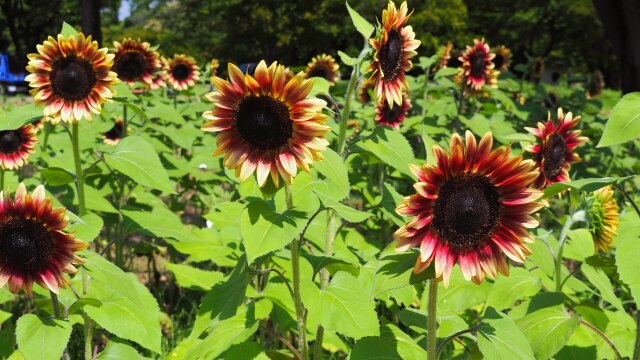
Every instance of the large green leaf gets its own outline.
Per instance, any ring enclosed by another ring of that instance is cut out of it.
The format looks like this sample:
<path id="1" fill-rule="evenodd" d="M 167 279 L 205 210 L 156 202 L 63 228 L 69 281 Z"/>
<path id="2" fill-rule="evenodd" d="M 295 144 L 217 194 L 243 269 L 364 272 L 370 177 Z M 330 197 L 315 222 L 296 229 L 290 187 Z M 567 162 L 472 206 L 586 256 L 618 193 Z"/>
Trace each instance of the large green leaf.
<path id="1" fill-rule="evenodd" d="M 392 167 L 413 179 L 413 175 L 408 168 L 409 164 L 415 163 L 413 151 L 408 141 L 401 133 L 386 126 L 380 126 L 375 129 L 371 135 L 360 143 L 360 147 L 372 153 L 382 161 Z"/>
<path id="2" fill-rule="evenodd" d="M 358 31 L 365 39 L 369 39 L 373 34 L 374 26 L 365 19 L 357 12 L 353 9 L 351 7 L 347 1 L 346 6 L 350 16 L 354 25 Z"/>
<path id="3" fill-rule="evenodd" d="M 144 232 L 148 232 L 157 237 L 167 237 L 176 239 L 180 241 L 189 241 L 193 239 L 193 237 L 183 225 L 179 217 L 173 212 L 165 208 L 159 207 L 154 207 L 152 212 L 139 211 L 135 210 L 123 210 L 122 214 L 137 223 Z"/>
<path id="4" fill-rule="evenodd" d="M 380 334 L 378 318 L 375 309 L 375 302 L 371 299 L 365 286 L 354 276 L 346 272 L 338 272 L 333 278 L 327 287 L 321 290 L 319 303 L 320 323 L 328 329 L 333 330 L 341 334 L 357 339 L 367 336 L 376 336 Z"/>
<path id="5" fill-rule="evenodd" d="M 573 333 L 578 324 L 578 320 L 577 316 L 568 314 L 562 303 L 562 296 L 556 293 L 554 297 L 557 301 L 548 301 L 550 294 L 546 294 L 533 298 L 529 306 L 529 310 L 536 309 L 535 311 L 531 311 L 523 317 L 516 320 L 516 322 L 529 341 L 534 352 L 536 359 L 549 359 L 563 348 Z M 537 298 L 544 298 L 544 301 L 538 301 Z M 551 305 L 544 307 L 539 306 Z"/>
<path id="6" fill-rule="evenodd" d="M 0 112 L 0 131 L 7 130 L 13 130 L 18 128 L 30 121 L 44 117 L 43 116 L 43 108 L 38 108 L 33 104 L 28 104 L 16 108 L 6 113 L 2 114 Z"/>
<path id="7" fill-rule="evenodd" d="M 604 132 L 597 146 L 602 147 L 623 143 L 640 137 L 640 92 L 636 92 L 625 95 L 615 106 L 612 111 L 609 119 L 606 124 Z"/>
<path id="8" fill-rule="evenodd" d="M 349 360 L 391 359 L 396 359 L 400 360 L 407 359 L 422 359 L 426 358 L 426 352 L 423 347 L 416 343 L 416 341 L 393 324 L 386 324 L 381 326 L 381 332 L 380 336 L 374 337 L 365 337 L 357 341 L 354 345 L 349 355 Z"/>
<path id="9" fill-rule="evenodd" d="M 636 303 L 640 303 L 640 273 L 638 270 L 638 254 L 640 254 L 640 222 L 636 213 L 630 212 L 621 216 L 620 223 L 617 249 L 616 250 L 616 261 L 617 271 L 622 281 L 629 286 L 632 295 Z"/>
<path id="10" fill-rule="evenodd" d="M 541 280 L 532 275 L 526 270 L 522 268 L 511 268 L 509 276 L 499 276 L 496 280 L 487 299 L 486 306 L 490 306 L 499 309 L 505 309 L 511 307 L 517 300 L 529 297 L 534 295 L 541 289 L 542 285 Z"/>
<path id="11" fill-rule="evenodd" d="M 289 209 L 281 213 L 277 213 L 266 201 L 258 200 L 249 204 L 242 215 L 241 222 L 241 229 L 243 241 L 249 263 L 251 263 L 259 257 L 268 253 L 282 249 L 295 237 L 299 235 L 305 224 L 306 213 L 293 209 Z"/>
<path id="12" fill-rule="evenodd" d="M 375 266 L 373 281 L 373 286 L 371 293 L 372 298 L 379 297 L 386 292 L 401 289 L 417 282 L 426 280 L 435 276 L 432 265 L 422 273 L 417 276 L 412 273 L 419 254 L 417 251 L 406 251 L 408 252 L 383 254 L 380 259 L 372 262 Z M 389 247 L 395 247 L 394 243 Z"/>
<path id="13" fill-rule="evenodd" d="M 75 232 L 75 237 L 86 242 L 91 242 L 97 238 L 102 230 L 103 224 L 102 218 L 97 215 L 92 213 L 88 213 L 81 218 L 71 212 L 67 212 L 67 215 L 71 220 L 67 230 L 71 232 Z"/>
<path id="14" fill-rule="evenodd" d="M 249 275 L 247 272 L 247 266 L 246 259 L 243 257 L 238 260 L 237 265 L 225 281 L 216 283 L 209 293 L 203 298 L 191 333 L 189 338 L 198 338 L 204 332 L 213 327 L 221 321 L 232 317 L 236 314 L 238 307 L 245 301 L 245 295 L 249 281 Z"/>
<path id="15" fill-rule="evenodd" d="M 132 135 L 121 140 L 115 148 L 113 152 L 104 154 L 105 161 L 111 167 L 128 176 L 138 184 L 146 186 L 169 193 L 174 193 L 173 184 L 170 180 L 154 148 L 146 140 Z"/>
<path id="16" fill-rule="evenodd" d="M 133 341 L 146 348 L 157 353 L 161 353 L 160 311 L 156 300 L 146 287 L 140 283 L 133 274 L 124 272 L 119 268 L 94 252 L 86 251 L 82 253 L 87 260 L 84 266 L 88 269 L 91 278 L 88 295 L 101 301 L 101 305 L 97 307 L 90 303 L 84 309 L 87 314 L 103 328 L 121 338 Z"/>
<path id="17" fill-rule="evenodd" d="M 64 350 L 69 340 L 72 330 L 72 323 L 66 320 L 62 320 L 43 318 L 37 316 L 33 314 L 25 314 L 17 320 L 16 331 L 16 339 L 19 349 L 25 360 L 59 360 L 62 356 Z"/>
<path id="18" fill-rule="evenodd" d="M 582 263 L 581 270 L 590 282 L 598 289 L 603 300 L 608 302 L 614 306 L 621 311 L 625 311 L 621 301 L 614 292 L 614 289 L 609 278 L 602 269 L 597 268 L 587 263 Z"/>
<path id="19" fill-rule="evenodd" d="M 183 287 L 191 288 L 210 289 L 213 285 L 217 283 L 224 277 L 223 273 L 216 271 L 207 271 L 192 267 L 187 265 L 167 263 L 167 267 L 176 277 L 178 284 Z"/>
<path id="20" fill-rule="evenodd" d="M 149 359 L 139 354 L 133 347 L 115 339 L 110 339 L 105 348 L 96 358 L 96 360 L 142 360 Z"/>
<path id="21" fill-rule="evenodd" d="M 327 188 L 327 194 L 338 201 L 343 199 L 349 195 L 350 187 L 347 169 L 341 156 L 332 150 L 328 149 L 323 152 L 324 160 L 314 163 L 314 168 L 318 170 L 326 179 L 326 181 L 329 185 Z"/>
<path id="22" fill-rule="evenodd" d="M 534 360 L 534 354 L 528 340 L 511 318 L 491 307 L 488 307 L 479 325 L 477 334 L 478 340 L 478 344 L 480 351 L 486 359 L 509 359 Z"/>
<path id="23" fill-rule="evenodd" d="M 610 184 L 620 183 L 635 177 L 633 176 L 626 177 L 616 177 L 594 178 L 581 179 L 569 182 L 555 183 L 544 189 L 544 198 L 552 197 L 567 189 L 575 189 L 584 192 L 592 192 L 597 190 Z"/>

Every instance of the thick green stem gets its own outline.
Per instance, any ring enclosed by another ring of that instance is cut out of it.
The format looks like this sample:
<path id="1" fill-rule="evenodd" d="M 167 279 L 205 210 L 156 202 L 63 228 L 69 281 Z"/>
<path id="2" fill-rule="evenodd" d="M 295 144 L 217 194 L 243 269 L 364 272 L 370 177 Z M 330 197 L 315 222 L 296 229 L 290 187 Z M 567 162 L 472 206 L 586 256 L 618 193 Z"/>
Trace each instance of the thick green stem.
<path id="1" fill-rule="evenodd" d="M 333 254 L 333 247 L 335 238 L 336 222 L 337 221 L 335 211 L 332 209 L 327 212 L 327 225 L 325 243 L 325 249 L 324 253 L 326 257 L 331 257 Z M 322 359 L 323 349 L 322 345 L 323 341 L 324 329 L 322 325 L 318 325 L 316 335 L 314 353 L 314 359 Z M 322 269 L 320 273 L 321 281 L 321 288 L 324 289 L 328 284 L 330 275 L 326 269 Z"/>
<path id="2" fill-rule="evenodd" d="M 300 289 L 300 240 L 295 236 L 291 243 L 291 257 L 293 281 L 293 299 L 295 307 L 298 332 L 298 348 L 303 360 L 307 360 L 309 357 L 309 352 L 306 334 L 305 313 L 305 309 L 302 301 Z M 289 209 L 293 208 L 293 202 L 291 189 L 289 184 L 285 184 L 285 191 L 287 208 Z"/>
<path id="3" fill-rule="evenodd" d="M 346 92 L 345 99 L 345 103 L 341 115 L 339 132 L 338 143 L 338 154 L 342 155 L 345 146 L 346 138 L 346 134 L 347 124 L 349 120 L 350 115 L 350 111 L 351 102 L 356 85 L 359 74 L 359 64 L 355 64 L 348 85 Z"/>
<path id="4" fill-rule="evenodd" d="M 123 103 L 123 125 L 122 132 L 120 136 L 122 138 L 126 137 L 127 133 L 128 124 L 128 120 L 127 107 L 125 103 Z"/>
<path id="5" fill-rule="evenodd" d="M 427 111 L 426 104 L 428 100 L 428 93 L 429 77 L 430 67 L 426 69 L 425 70 L 425 75 L 423 96 L 422 111 L 421 113 L 423 117 L 425 116 Z M 424 118 L 423 120 L 423 126 L 424 124 Z"/>
<path id="6" fill-rule="evenodd" d="M 44 139 L 41 148 L 42 152 L 46 151 L 50 134 L 53 129 L 54 125 L 52 124 L 48 121 L 44 120 Z"/>
<path id="7" fill-rule="evenodd" d="M 435 278 L 429 280 L 429 289 L 427 309 L 427 360 L 437 360 L 437 320 L 436 316 L 437 298 L 437 292 L 438 282 Z"/>
<path id="8" fill-rule="evenodd" d="M 84 175 L 82 169 L 79 148 L 79 129 L 78 122 L 74 122 L 72 125 L 72 148 L 74 160 L 75 168 L 76 181 L 76 185 L 78 196 L 78 215 L 82 217 L 86 214 L 85 202 L 84 183 Z"/>
<path id="9" fill-rule="evenodd" d="M 556 292 L 561 292 L 563 282 L 562 281 L 562 276 L 561 272 L 562 268 L 563 248 L 566 241 L 568 231 L 569 231 L 573 223 L 573 215 L 570 215 L 565 222 L 561 232 L 558 244 L 558 249 L 556 253 L 555 266 L 555 272 Z"/>
<path id="10" fill-rule="evenodd" d="M 50 292 L 50 296 L 52 301 L 52 305 L 55 319 L 64 319 L 61 315 L 59 303 L 58 299 L 57 294 L 51 291 Z M 70 359 L 69 355 L 68 350 L 65 345 L 62 358 L 64 360 L 68 360 Z"/>

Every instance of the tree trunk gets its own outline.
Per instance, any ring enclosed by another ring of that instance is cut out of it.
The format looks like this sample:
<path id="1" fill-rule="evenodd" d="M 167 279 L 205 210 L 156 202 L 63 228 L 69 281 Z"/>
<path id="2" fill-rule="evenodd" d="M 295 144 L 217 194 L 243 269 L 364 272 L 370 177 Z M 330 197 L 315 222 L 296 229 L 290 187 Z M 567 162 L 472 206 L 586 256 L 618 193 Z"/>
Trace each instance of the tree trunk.
<path id="1" fill-rule="evenodd" d="M 597 12 L 605 28 L 605 30 L 612 43 L 615 54 L 618 60 L 621 79 L 620 87 L 625 94 L 631 92 L 640 91 L 640 2 L 637 0 L 593 0 Z"/>
<path id="2" fill-rule="evenodd" d="M 92 35 L 94 40 L 96 40 L 100 45 L 102 42 L 102 38 L 100 16 L 100 7 L 101 0 L 82 0 L 82 29 L 83 33 L 87 36 Z"/>

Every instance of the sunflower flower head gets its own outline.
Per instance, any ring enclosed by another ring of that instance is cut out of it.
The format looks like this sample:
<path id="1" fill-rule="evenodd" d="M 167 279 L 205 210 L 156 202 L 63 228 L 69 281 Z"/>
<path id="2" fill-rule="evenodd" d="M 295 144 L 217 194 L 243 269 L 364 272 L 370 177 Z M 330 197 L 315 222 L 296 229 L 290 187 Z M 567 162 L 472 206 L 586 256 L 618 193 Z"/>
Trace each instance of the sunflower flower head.
<path id="1" fill-rule="evenodd" d="M 281 179 L 288 183 L 292 182 L 300 167 L 307 172 L 311 163 L 322 158 L 321 152 L 329 145 L 324 136 L 330 131 L 330 126 L 324 125 L 329 117 L 321 112 L 326 104 L 324 100 L 307 97 L 313 85 L 313 80 L 303 78 L 302 72 L 287 82 L 283 66 L 274 62 L 268 68 L 265 62 L 261 61 L 256 68 L 254 75 L 244 74 L 234 64 L 228 64 L 229 82 L 218 77 L 213 77 L 213 84 L 218 91 L 207 94 L 206 98 L 216 105 L 213 109 L 204 113 L 203 117 L 208 120 L 203 126 L 203 130 L 217 133 L 217 148 L 214 155 L 224 154 L 224 163 L 227 168 L 236 169 L 236 175 L 243 181 L 256 172 L 259 187 L 264 186 L 270 174 L 275 186 L 279 185 Z"/>
<path id="2" fill-rule="evenodd" d="M 219 60 L 216 58 L 212 58 L 210 61 L 209 67 L 210 77 L 214 77 L 217 73 L 217 71 L 219 67 Z"/>
<path id="3" fill-rule="evenodd" d="M 465 144 L 457 133 L 451 137 L 449 155 L 438 145 L 432 147 L 436 165 L 411 166 L 411 170 L 419 180 L 414 186 L 416 194 L 405 197 L 396 210 L 400 215 L 414 217 L 411 221 L 397 230 L 393 236 L 398 240 L 397 249 L 402 251 L 419 246 L 420 253 L 413 273 L 421 272 L 434 263 L 435 274 L 447 287 L 453 266 L 458 263 L 465 278 L 479 284 L 488 276 L 495 279 L 498 272 L 508 276 L 509 269 L 504 254 L 513 261 L 523 263 L 531 252 L 526 243 L 535 241 L 526 229 L 536 227 L 539 223 L 530 215 L 543 206 L 538 200 L 542 194 L 540 190 L 530 187 L 538 174 L 532 160 L 523 160 L 521 156 L 511 157 L 510 147 L 501 147 L 492 151 L 493 139 L 491 133 L 486 133 L 478 143 L 473 135 L 467 130 Z"/>
<path id="4" fill-rule="evenodd" d="M 122 41 L 113 43 L 115 48 L 114 53 L 114 68 L 118 75 L 118 78 L 129 85 L 133 85 L 137 80 L 147 85 L 151 85 L 155 75 L 160 70 L 161 66 L 157 51 L 153 50 L 148 42 L 141 42 L 140 39 L 135 40 L 131 38 L 126 38 Z"/>
<path id="5" fill-rule="evenodd" d="M 404 92 L 402 105 L 398 105 L 394 103 L 390 105 L 382 99 L 376 104 L 376 115 L 375 120 L 378 125 L 385 125 L 393 128 L 397 130 L 405 119 L 408 113 L 408 111 L 412 106 L 411 101 Z"/>
<path id="6" fill-rule="evenodd" d="M 453 48 L 453 43 L 449 42 L 438 51 L 439 59 L 437 65 L 433 67 L 433 72 L 435 72 L 443 68 L 448 67 L 449 62 L 451 59 L 451 55 Z"/>
<path id="7" fill-rule="evenodd" d="M 493 49 L 494 56 L 493 61 L 496 70 L 503 71 L 507 71 L 511 63 L 512 59 L 512 55 L 511 51 L 507 46 L 502 45 Z"/>
<path id="8" fill-rule="evenodd" d="M 483 86 L 493 87 L 497 87 L 497 78 L 500 72 L 494 69 L 495 65 L 492 60 L 496 54 L 490 53 L 490 47 L 485 43 L 484 39 L 474 39 L 474 46 L 467 46 L 466 51 L 459 60 L 463 63 L 458 76 L 458 82 L 465 86 L 465 92 L 474 95 L 484 95 Z"/>
<path id="9" fill-rule="evenodd" d="M 360 102 L 365 105 L 372 101 L 371 91 L 375 89 L 375 83 L 369 78 L 368 78 L 361 81 L 358 87 L 357 92 L 357 97 Z"/>
<path id="10" fill-rule="evenodd" d="M 613 196 L 614 192 L 612 186 L 607 186 L 595 191 L 588 196 L 587 201 L 589 208 L 587 212 L 587 217 L 589 225 L 589 230 L 593 238 L 595 253 L 601 251 L 606 253 L 612 246 L 613 238 L 617 233 L 619 222 L 619 208 Z"/>
<path id="11" fill-rule="evenodd" d="M 0 131 L 0 168 L 10 170 L 16 170 L 24 166 L 28 162 L 28 158 L 35 150 L 35 146 L 37 142 L 37 131 L 34 125 L 26 124 L 17 129 Z"/>
<path id="12" fill-rule="evenodd" d="M 58 35 L 57 40 L 50 36 L 43 44 L 37 46 L 38 53 L 28 54 L 29 62 L 26 69 L 30 73 L 25 79 L 33 89 L 29 91 L 34 97 L 37 105 L 44 105 L 44 115 L 59 118 L 64 122 L 76 122 L 84 118 L 90 120 L 93 114 L 99 114 L 103 104 L 113 97 L 113 87 L 118 81 L 116 72 L 111 71 L 114 58 L 114 54 L 109 54 L 107 48 L 99 48 L 97 42 L 81 33 L 66 38 L 62 35 Z"/>
<path id="13" fill-rule="evenodd" d="M 51 199 L 45 197 L 45 191 L 42 185 L 38 186 L 31 196 L 27 193 L 24 184 L 20 184 L 13 199 L 0 191 L 0 233 L 4 235 L 0 241 L 0 287 L 8 283 L 10 291 L 17 292 L 22 289 L 30 294 L 34 282 L 56 293 L 69 282 L 62 273 L 74 274 L 77 270 L 74 266 L 85 262 L 74 253 L 88 247 L 88 244 L 76 239 L 70 234 L 63 231 L 67 223 L 64 208 L 53 209 Z"/>
<path id="14" fill-rule="evenodd" d="M 181 91 L 186 90 L 195 85 L 199 78 L 200 74 L 199 69 L 194 58 L 181 54 L 176 54 L 173 58 L 168 60 L 167 69 L 167 83 L 176 90 Z"/>
<path id="15" fill-rule="evenodd" d="M 111 145 L 115 145 L 119 143 L 119 141 L 123 138 L 124 132 L 124 123 L 123 119 L 117 119 L 114 121 L 114 125 L 109 131 L 102 133 L 103 140 L 105 144 Z"/>
<path id="16" fill-rule="evenodd" d="M 538 178 L 535 183 L 536 187 L 542 189 L 551 184 L 558 182 L 565 182 L 570 180 L 569 175 L 569 171 L 571 164 L 579 162 L 580 158 L 575 149 L 586 142 L 588 138 L 580 136 L 581 130 L 573 130 L 580 121 L 580 116 L 574 117 L 571 112 L 564 114 L 563 110 L 559 107 L 557 115 L 557 123 L 554 123 L 551 117 L 551 113 L 548 113 L 548 119 L 546 123 L 539 122 L 537 128 L 524 128 L 529 132 L 536 136 L 538 142 L 524 149 L 533 154 L 540 173 Z"/>
<path id="17" fill-rule="evenodd" d="M 308 63 L 306 71 L 306 78 L 319 77 L 323 78 L 328 81 L 331 85 L 335 85 L 335 84 L 340 77 L 339 69 L 339 65 L 336 61 L 333 56 L 326 54 L 322 54 L 315 57 Z"/>
<path id="18" fill-rule="evenodd" d="M 387 101 L 390 106 L 393 101 L 398 105 L 402 105 L 402 91 L 408 88 L 405 72 L 411 69 L 413 65 L 410 58 L 417 54 L 416 49 L 420 46 L 420 41 L 415 39 L 415 34 L 412 27 L 407 25 L 410 15 L 405 0 L 398 10 L 393 1 L 390 1 L 386 10 L 382 11 L 382 25 L 375 38 L 369 40 L 373 48 L 374 55 L 370 66 L 371 78 L 375 85 L 376 96 Z"/>

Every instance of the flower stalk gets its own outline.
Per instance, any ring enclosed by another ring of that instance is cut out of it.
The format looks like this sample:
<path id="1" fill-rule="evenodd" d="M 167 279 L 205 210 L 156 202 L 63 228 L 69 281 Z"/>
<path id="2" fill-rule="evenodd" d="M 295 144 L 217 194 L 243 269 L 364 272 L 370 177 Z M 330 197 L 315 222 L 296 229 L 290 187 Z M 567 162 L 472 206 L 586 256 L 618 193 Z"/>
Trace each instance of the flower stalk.
<path id="1" fill-rule="evenodd" d="M 438 283 L 437 279 L 433 278 L 429 280 L 429 289 L 427 309 L 427 360 L 437 360 L 437 320 L 436 316 L 437 300 L 437 293 Z"/>
<path id="2" fill-rule="evenodd" d="M 50 296 L 52 301 L 52 305 L 55 319 L 62 319 L 59 303 L 57 295 L 52 291 L 50 291 Z M 65 360 L 69 360 L 70 358 L 67 347 L 65 346 L 63 353 L 62 359 Z"/>

